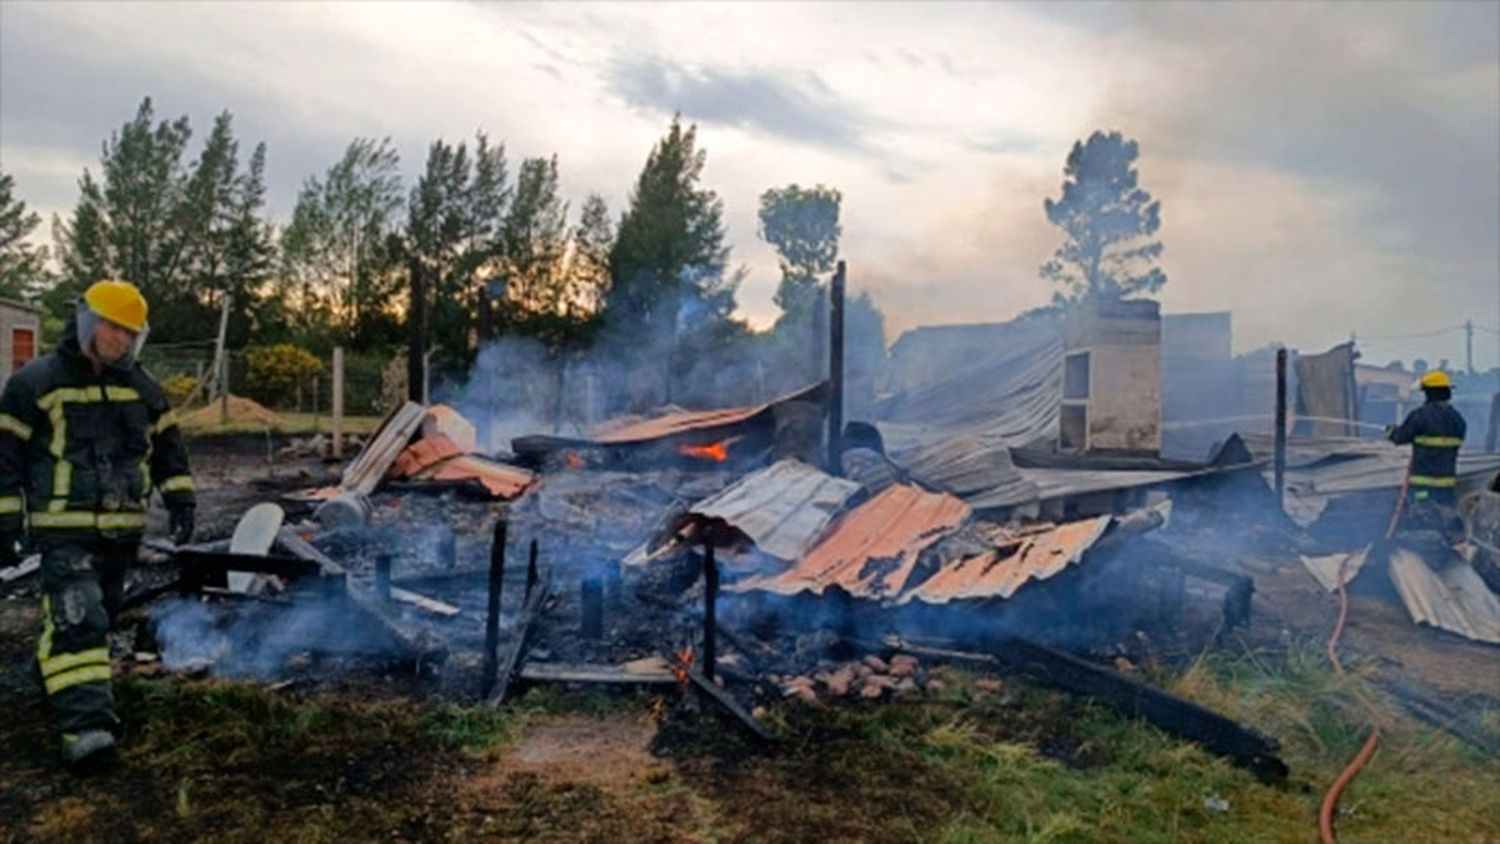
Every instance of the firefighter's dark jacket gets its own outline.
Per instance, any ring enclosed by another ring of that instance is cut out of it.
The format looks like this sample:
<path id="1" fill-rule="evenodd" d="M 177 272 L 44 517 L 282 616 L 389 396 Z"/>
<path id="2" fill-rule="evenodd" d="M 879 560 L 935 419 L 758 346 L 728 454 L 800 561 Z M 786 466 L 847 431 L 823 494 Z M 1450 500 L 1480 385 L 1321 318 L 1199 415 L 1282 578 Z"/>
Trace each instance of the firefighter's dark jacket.
<path id="1" fill-rule="evenodd" d="M 1390 433 L 1390 440 L 1399 445 L 1413 443 L 1413 451 L 1410 482 L 1413 487 L 1452 488 L 1456 486 L 1456 470 L 1458 454 L 1466 432 L 1466 424 L 1461 414 L 1445 400 L 1430 400 L 1422 406 L 1412 411 L 1401 425 Z"/>
<path id="2" fill-rule="evenodd" d="M 25 525 L 34 537 L 76 535 L 126 538 L 143 533 L 148 500 L 153 487 L 161 492 L 168 509 L 194 505 L 193 485 L 181 433 L 162 390 L 137 362 L 128 368 L 107 366 L 98 374 L 80 349 L 72 318 L 63 332 L 65 339 L 55 351 L 29 363 L 7 381 L 0 402 L 0 533 L 15 534 Z"/>

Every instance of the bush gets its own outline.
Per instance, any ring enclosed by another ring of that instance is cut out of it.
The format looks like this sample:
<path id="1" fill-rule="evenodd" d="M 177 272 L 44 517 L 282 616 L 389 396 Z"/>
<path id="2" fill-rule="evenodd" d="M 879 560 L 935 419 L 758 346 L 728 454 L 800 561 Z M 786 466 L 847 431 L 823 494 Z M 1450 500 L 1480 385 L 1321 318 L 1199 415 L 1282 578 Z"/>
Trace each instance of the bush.
<path id="1" fill-rule="evenodd" d="M 161 386 L 169 401 L 174 407 L 183 405 L 191 395 L 198 385 L 197 379 L 185 373 L 175 373 L 162 380 Z"/>
<path id="2" fill-rule="evenodd" d="M 246 350 L 246 384 L 251 395 L 282 405 L 298 388 L 323 371 L 323 364 L 319 359 L 306 350 L 291 344 L 285 343 L 267 347 L 253 347 Z"/>

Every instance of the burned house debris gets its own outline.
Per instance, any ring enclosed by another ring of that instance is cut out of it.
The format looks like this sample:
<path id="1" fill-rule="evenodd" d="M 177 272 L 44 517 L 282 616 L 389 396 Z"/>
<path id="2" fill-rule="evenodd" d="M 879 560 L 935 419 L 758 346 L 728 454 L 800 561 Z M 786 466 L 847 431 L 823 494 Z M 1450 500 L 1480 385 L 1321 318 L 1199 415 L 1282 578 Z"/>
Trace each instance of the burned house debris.
<path id="1" fill-rule="evenodd" d="M 156 549 L 184 575 L 135 593 L 132 602 L 153 601 L 156 637 L 168 666 L 236 674 L 287 675 L 289 662 L 364 660 L 403 666 L 445 694 L 500 703 L 534 684 L 674 685 L 694 689 L 759 737 L 773 737 L 755 713 L 776 701 L 879 700 L 938 692 L 927 666 L 944 661 L 1029 675 L 1144 718 L 1271 777 L 1285 774 L 1272 738 L 1101 664 L 1139 654 L 1196 654 L 1255 622 L 1255 580 L 1240 560 L 1273 545 L 1327 588 L 1385 578 L 1414 621 L 1478 641 L 1500 642 L 1500 606 L 1478 565 L 1454 564 L 1447 549 L 1405 540 L 1371 549 L 1345 540 L 1388 516 L 1405 461 L 1394 445 L 1360 437 L 1350 349 L 1296 357 L 1282 382 L 1289 436 L 1274 436 L 1276 369 L 1267 355 L 1229 356 L 1228 315 L 1162 315 L 1156 303 L 1126 301 L 1083 307 L 1063 318 L 1041 313 L 1002 325 L 919 329 L 898 340 L 870 416 L 842 426 L 841 459 L 829 460 L 826 426 L 841 373 L 760 404 L 616 417 L 574 436 L 540 433 L 513 438 L 507 451 L 482 449 L 475 422 L 448 405 L 403 404 L 388 416 L 334 484 L 287 495 L 273 517 L 245 516 L 259 542 Z M 1471 512 L 1471 557 L 1495 561 L 1496 491 Z M 1500 468 L 1500 456 L 1465 452 L 1459 459 L 1461 492 L 1486 486 Z M 1212 402 L 1184 386 L 1207 377 Z"/>

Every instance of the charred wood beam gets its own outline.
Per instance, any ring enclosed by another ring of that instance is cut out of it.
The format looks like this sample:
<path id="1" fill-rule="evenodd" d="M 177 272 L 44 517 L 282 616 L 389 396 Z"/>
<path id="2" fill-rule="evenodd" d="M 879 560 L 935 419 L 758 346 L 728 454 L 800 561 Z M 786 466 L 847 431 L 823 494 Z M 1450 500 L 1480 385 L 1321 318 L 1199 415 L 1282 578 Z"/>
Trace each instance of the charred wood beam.
<path id="1" fill-rule="evenodd" d="M 598 577 L 587 577 L 580 582 L 580 634 L 586 639 L 598 641 L 603 635 L 603 616 L 604 588 L 602 580 Z"/>
<path id="2" fill-rule="evenodd" d="M 488 703 L 493 706 L 503 702 L 518 668 L 522 663 L 531 629 L 536 620 L 540 616 L 542 608 L 550 593 L 550 570 L 546 573 L 538 573 L 534 582 L 529 584 L 523 608 L 514 628 L 509 648 L 499 660 L 495 683 L 487 692 Z M 535 542 L 533 540 L 531 566 L 535 565 Z"/>
<path id="3" fill-rule="evenodd" d="M 507 522 L 502 518 L 496 522 L 493 534 L 488 575 L 487 606 L 485 633 L 485 645 L 481 689 L 486 692 L 494 686 L 498 664 L 499 617 L 502 594 L 506 544 L 508 527 Z"/>
<path id="4" fill-rule="evenodd" d="M 767 742 L 775 742 L 778 737 L 762 724 L 730 695 L 695 667 L 683 661 L 674 655 L 667 656 L 676 669 L 704 694 L 732 715 L 758 738 Z"/>
<path id="5" fill-rule="evenodd" d="M 846 266 L 844 261 L 840 260 L 830 284 L 829 339 L 829 392 L 828 397 L 827 472 L 841 476 L 841 442 L 843 423 L 844 383 L 844 344 Z"/>
<path id="6" fill-rule="evenodd" d="M 706 526 L 703 562 L 704 590 L 704 619 L 702 637 L 702 671 L 711 682 L 715 676 L 717 620 L 717 603 L 719 587 L 719 574 L 715 558 L 712 526 Z"/>
<path id="7" fill-rule="evenodd" d="M 1206 749 L 1249 769 L 1266 781 L 1283 780 L 1289 771 L 1277 754 L 1280 745 L 1274 738 L 1197 704 L 1114 671 L 1061 651 L 1018 639 L 996 643 L 993 652 L 999 662 L 1028 676 L 1075 694 L 1081 694 L 1105 703 L 1124 715 L 1141 718 L 1164 731 L 1198 743 Z"/>
<path id="8" fill-rule="evenodd" d="M 1276 395 L 1274 441 L 1274 488 L 1279 506 L 1285 508 L 1285 484 L 1287 429 L 1287 350 L 1281 347 L 1277 351 L 1275 364 L 1276 386 Z"/>

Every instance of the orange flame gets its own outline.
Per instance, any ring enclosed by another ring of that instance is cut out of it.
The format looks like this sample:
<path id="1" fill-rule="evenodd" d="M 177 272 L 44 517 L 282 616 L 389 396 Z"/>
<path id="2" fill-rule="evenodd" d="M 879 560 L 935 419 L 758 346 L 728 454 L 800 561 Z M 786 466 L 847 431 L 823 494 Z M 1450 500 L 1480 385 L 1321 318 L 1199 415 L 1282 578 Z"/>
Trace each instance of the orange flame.
<path id="1" fill-rule="evenodd" d="M 584 462 L 581 456 L 576 451 L 569 451 L 566 456 L 566 468 L 575 470 L 584 468 Z"/>
<path id="2" fill-rule="evenodd" d="M 677 651 L 676 656 L 676 661 L 672 666 L 673 673 L 679 685 L 685 686 L 689 680 L 688 670 L 694 663 L 694 654 L 691 646 Z"/>
<path id="3" fill-rule="evenodd" d="M 682 444 L 677 447 L 678 453 L 684 456 L 721 463 L 726 462 L 729 456 L 728 449 L 730 440 L 722 440 L 705 445 L 696 445 Z"/>

